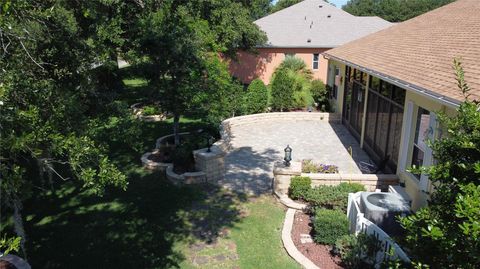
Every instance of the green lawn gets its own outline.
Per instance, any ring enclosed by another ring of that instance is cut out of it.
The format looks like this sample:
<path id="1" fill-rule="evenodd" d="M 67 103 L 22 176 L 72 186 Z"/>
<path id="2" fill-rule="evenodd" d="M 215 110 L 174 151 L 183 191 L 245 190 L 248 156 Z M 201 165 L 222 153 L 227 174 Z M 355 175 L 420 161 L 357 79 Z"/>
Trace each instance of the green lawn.
<path id="1" fill-rule="evenodd" d="M 108 187 L 103 198 L 81 188 L 80 182 L 55 180 L 54 185 L 45 184 L 34 187 L 31 199 L 25 201 L 23 213 L 27 238 L 26 244 L 28 259 L 33 268 L 65 268 L 74 269 L 79 268 L 251 268 L 300 268 L 288 256 L 281 244 L 281 229 L 285 212 L 271 196 L 249 199 L 242 195 L 227 192 L 215 186 L 201 186 L 177 187 L 170 184 L 161 173 L 150 172 L 142 168 L 140 161 L 142 153 L 152 148 L 158 137 L 171 133 L 172 121 L 151 123 L 141 122 L 142 132 L 138 139 L 143 148 L 135 150 L 119 141 L 110 141 L 111 157 L 128 177 L 129 185 L 126 191 Z M 198 119 L 181 118 L 181 131 L 190 131 L 211 127 Z M 132 88 L 141 88 L 145 86 L 141 80 L 127 83 Z M 3 228 L 11 231 L 11 227 L 4 224 Z"/>
<path id="2" fill-rule="evenodd" d="M 281 240 L 281 231 L 285 216 L 285 210 L 279 205 L 278 205 L 273 197 L 268 196 L 260 198 L 246 204 L 248 216 L 234 226 L 232 230 L 231 238 L 235 241 L 240 259 L 240 268 L 246 268 L 301 268 L 294 260 L 289 257 L 283 247 Z"/>

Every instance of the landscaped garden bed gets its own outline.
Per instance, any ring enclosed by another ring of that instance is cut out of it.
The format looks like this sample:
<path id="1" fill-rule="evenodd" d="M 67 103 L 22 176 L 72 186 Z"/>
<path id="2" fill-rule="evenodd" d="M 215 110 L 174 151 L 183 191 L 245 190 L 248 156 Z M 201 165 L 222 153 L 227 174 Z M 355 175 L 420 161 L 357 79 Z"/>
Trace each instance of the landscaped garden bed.
<path id="1" fill-rule="evenodd" d="M 289 197 L 294 200 L 308 204 L 307 208 L 302 212 L 297 212 L 295 216 L 291 235 L 295 245 L 300 252 L 321 268 L 352 268 L 350 259 L 354 248 L 348 245 L 349 241 L 344 238 L 349 237 L 348 220 L 346 214 L 348 199 L 348 193 L 354 193 L 360 191 L 365 191 L 365 187 L 357 183 L 341 183 L 335 186 L 331 186 L 323 185 L 312 188 L 312 183 L 309 177 L 296 176 L 292 178 L 289 190 Z M 326 170 L 332 169 L 327 167 Z M 325 168 L 324 164 L 321 168 Z"/>

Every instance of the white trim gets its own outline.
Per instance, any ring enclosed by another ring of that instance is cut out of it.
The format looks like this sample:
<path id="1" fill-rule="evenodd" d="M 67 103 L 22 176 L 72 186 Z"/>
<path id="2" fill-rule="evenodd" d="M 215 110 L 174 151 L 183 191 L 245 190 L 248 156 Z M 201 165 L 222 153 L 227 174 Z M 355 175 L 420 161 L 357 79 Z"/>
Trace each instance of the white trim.
<path id="1" fill-rule="evenodd" d="M 432 141 L 434 140 L 436 136 L 437 126 L 437 118 L 435 113 L 434 112 L 430 112 L 429 126 L 428 133 L 428 139 Z M 428 167 L 432 165 L 433 163 L 433 152 L 431 148 L 427 145 L 425 149 L 424 155 L 423 164 L 424 167 Z M 420 190 L 423 191 L 428 191 L 428 175 L 424 174 L 422 174 L 420 178 Z"/>
<path id="2" fill-rule="evenodd" d="M 413 121 L 413 110 L 414 104 L 412 101 L 408 101 L 406 106 L 406 110 L 404 118 L 405 125 L 404 125 L 402 137 L 403 137 L 401 156 L 399 164 L 400 172 L 406 172 L 407 165 L 411 138 L 411 132 L 413 124 L 412 119 Z"/>
<path id="3" fill-rule="evenodd" d="M 313 71 L 318 71 L 320 66 L 320 55 L 322 54 L 318 53 L 312 53 L 312 66 L 311 66 Z M 316 62 L 317 64 L 317 68 L 314 68 L 314 63 Z M 315 61 L 315 55 L 318 55 L 317 61 Z"/>

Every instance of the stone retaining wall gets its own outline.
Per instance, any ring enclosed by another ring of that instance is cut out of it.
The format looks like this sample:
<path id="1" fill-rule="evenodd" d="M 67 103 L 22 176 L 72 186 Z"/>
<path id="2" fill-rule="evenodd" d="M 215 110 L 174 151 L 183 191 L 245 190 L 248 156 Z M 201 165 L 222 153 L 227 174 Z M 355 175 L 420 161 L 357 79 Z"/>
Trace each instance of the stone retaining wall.
<path id="1" fill-rule="evenodd" d="M 220 147 L 224 152 L 229 152 L 232 148 L 231 142 L 233 134 L 232 133 L 232 127 L 237 126 L 253 124 L 265 122 L 278 121 L 312 121 L 334 123 L 341 123 L 341 118 L 340 114 L 333 113 L 313 112 L 275 112 L 271 113 L 264 113 L 241 116 L 231 118 L 224 120 L 221 124 L 220 129 L 221 139 L 216 145 Z"/>
<path id="2" fill-rule="evenodd" d="M 276 195 L 280 197 L 288 194 L 288 190 L 291 181 L 291 177 L 296 176 L 304 176 L 312 178 L 312 187 L 322 185 L 337 185 L 343 182 L 359 183 L 364 185 L 368 191 L 374 191 L 377 189 L 388 190 L 388 186 L 393 185 L 397 185 L 399 181 L 398 176 L 394 174 L 325 174 L 301 173 L 301 162 L 292 162 L 291 167 L 286 167 L 281 161 L 274 164 L 274 179 L 273 188 Z"/>
<path id="3" fill-rule="evenodd" d="M 149 159 L 149 156 L 165 146 L 165 140 L 173 137 L 173 134 L 161 137 L 157 139 L 155 148 L 152 152 L 148 152 L 142 155 L 141 160 L 145 168 L 153 170 L 157 170 L 164 171 L 168 180 L 177 185 L 184 184 L 194 184 L 205 183 L 208 181 L 215 181 L 223 178 L 225 172 L 224 163 L 224 159 L 225 153 L 218 145 L 223 143 L 221 141 L 214 144 L 217 144 L 211 147 L 212 151 L 208 153 L 206 148 L 194 151 L 193 153 L 195 160 L 195 167 L 199 172 L 189 172 L 181 174 L 176 174 L 173 169 L 173 163 L 168 163 L 156 162 Z M 190 133 L 185 132 L 184 133 L 180 133 L 180 135 L 186 135 Z"/>

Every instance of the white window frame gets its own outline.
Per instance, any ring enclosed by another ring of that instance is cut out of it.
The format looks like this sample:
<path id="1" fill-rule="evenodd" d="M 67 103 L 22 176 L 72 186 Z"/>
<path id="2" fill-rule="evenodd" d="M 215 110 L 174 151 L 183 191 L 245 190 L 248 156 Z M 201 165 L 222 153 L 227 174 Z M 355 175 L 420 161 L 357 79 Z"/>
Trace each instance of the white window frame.
<path id="1" fill-rule="evenodd" d="M 413 101 L 408 101 L 406 108 L 406 117 L 407 121 L 404 130 L 404 137 L 402 153 L 403 155 L 400 161 L 400 168 L 402 172 L 407 172 L 407 164 L 412 158 L 413 150 L 411 150 L 415 137 L 415 132 L 411 132 L 415 128 L 417 128 L 416 124 L 416 120 L 413 119 L 414 111 L 414 106 L 418 112 L 419 106 L 414 105 Z M 438 124 L 437 117 L 435 113 L 429 110 L 430 111 L 430 115 L 428 131 L 428 138 L 433 141 L 436 138 L 438 130 Z M 429 177 L 425 174 L 421 174 L 420 179 L 409 173 L 411 177 L 415 179 L 419 184 L 420 191 L 428 192 L 428 187 Z M 433 163 L 433 152 L 430 147 L 426 146 L 422 165 L 425 167 L 430 167 Z"/>
<path id="2" fill-rule="evenodd" d="M 319 70 L 320 58 L 320 53 L 313 53 L 312 56 L 312 70 Z M 315 55 L 317 55 L 318 56 L 317 61 L 315 61 Z M 317 63 L 317 68 L 315 68 L 315 63 Z"/>

